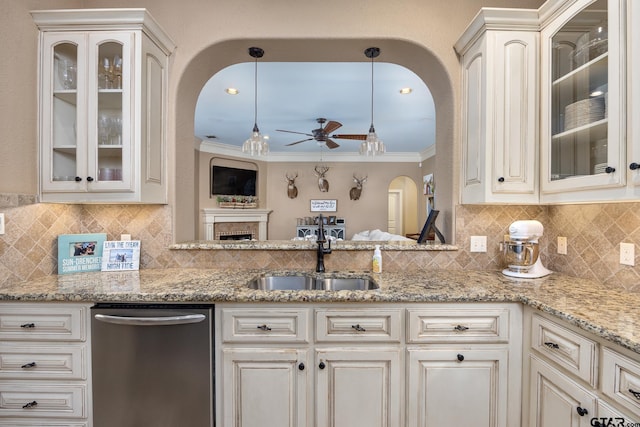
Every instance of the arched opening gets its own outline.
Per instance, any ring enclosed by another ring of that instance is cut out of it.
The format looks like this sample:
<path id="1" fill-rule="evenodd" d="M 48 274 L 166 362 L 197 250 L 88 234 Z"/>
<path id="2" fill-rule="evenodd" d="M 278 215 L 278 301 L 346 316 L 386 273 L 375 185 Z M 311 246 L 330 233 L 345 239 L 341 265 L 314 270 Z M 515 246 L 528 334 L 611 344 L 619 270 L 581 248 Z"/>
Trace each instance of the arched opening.
<path id="1" fill-rule="evenodd" d="M 453 236 L 453 197 L 456 180 L 453 172 L 454 96 L 451 81 L 441 61 L 429 50 L 423 46 L 404 40 L 350 40 L 340 39 L 322 40 L 294 39 L 281 40 L 266 39 L 261 40 L 231 40 L 214 44 L 201 51 L 187 65 L 177 87 L 175 111 L 176 115 L 175 174 L 176 178 L 172 189 L 174 212 L 174 240 L 179 241 L 192 240 L 197 236 L 199 213 L 197 209 L 198 173 L 198 157 L 194 145 L 194 114 L 198 96 L 206 81 L 216 72 L 229 65 L 246 61 L 246 50 L 248 46 L 259 45 L 270 53 L 268 60 L 283 62 L 289 61 L 296 62 L 331 61 L 357 62 L 362 60 L 362 50 L 371 45 L 379 46 L 385 53 L 385 61 L 400 64 L 416 73 L 431 90 L 435 104 L 437 120 L 436 125 L 436 150 L 438 158 L 433 172 L 439 177 L 439 190 L 444 195 L 440 198 L 442 223 L 440 227 L 447 236 Z M 427 218 L 424 214 L 419 214 L 418 223 Z"/>

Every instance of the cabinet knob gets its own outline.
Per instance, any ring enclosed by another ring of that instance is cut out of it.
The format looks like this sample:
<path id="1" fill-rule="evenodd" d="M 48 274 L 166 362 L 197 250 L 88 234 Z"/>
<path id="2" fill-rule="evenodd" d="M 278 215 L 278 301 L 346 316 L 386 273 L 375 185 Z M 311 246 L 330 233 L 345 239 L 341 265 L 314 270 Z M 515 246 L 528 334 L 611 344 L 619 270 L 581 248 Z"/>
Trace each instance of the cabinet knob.
<path id="1" fill-rule="evenodd" d="M 499 177 L 498 180 L 498 182 L 503 183 L 505 180 L 505 178 L 503 177 Z"/>
<path id="2" fill-rule="evenodd" d="M 640 164 L 639 164 L 635 162 L 634 162 L 630 164 L 629 167 L 630 170 L 635 170 L 640 169 Z"/>
<path id="3" fill-rule="evenodd" d="M 584 416 L 588 414 L 588 410 L 584 408 L 582 408 L 578 406 L 576 409 L 577 413 L 581 416 Z"/>
<path id="4" fill-rule="evenodd" d="M 34 400 L 34 401 L 29 402 L 22 406 L 23 410 L 24 409 L 32 408 L 38 405 L 37 401 Z"/>
<path id="5" fill-rule="evenodd" d="M 298 366 L 298 368 L 301 372 L 302 371 L 306 368 L 305 367 L 304 363 L 300 363 Z"/>
<path id="6" fill-rule="evenodd" d="M 89 176 L 88 178 L 87 176 L 87 180 L 88 182 L 92 182 L 94 179 L 93 178 Z"/>
<path id="7" fill-rule="evenodd" d="M 324 362 L 322 361 L 321 361 L 318 366 L 321 370 L 325 369 L 326 366 Z"/>
<path id="8" fill-rule="evenodd" d="M 461 354 L 457 354 L 457 360 L 461 362 L 464 360 L 464 356 Z"/>
<path id="9" fill-rule="evenodd" d="M 612 173 L 613 173 L 617 170 L 613 167 L 608 166 L 605 168 L 605 172 L 609 174 Z"/>
<path id="10" fill-rule="evenodd" d="M 83 181 L 82 180 L 82 178 L 78 176 L 77 176 L 73 179 L 77 182 Z"/>

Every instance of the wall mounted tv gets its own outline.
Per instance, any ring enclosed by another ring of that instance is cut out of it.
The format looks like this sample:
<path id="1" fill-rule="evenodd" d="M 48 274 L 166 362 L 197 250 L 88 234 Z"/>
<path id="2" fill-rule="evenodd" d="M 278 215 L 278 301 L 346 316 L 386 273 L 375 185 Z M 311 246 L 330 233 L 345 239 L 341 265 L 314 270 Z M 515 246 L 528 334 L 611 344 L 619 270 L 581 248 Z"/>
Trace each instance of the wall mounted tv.
<path id="1" fill-rule="evenodd" d="M 257 174 L 257 170 L 251 170 L 235 168 L 223 166 L 214 166 L 212 168 L 212 195 L 232 195 L 257 196 L 256 190 Z"/>

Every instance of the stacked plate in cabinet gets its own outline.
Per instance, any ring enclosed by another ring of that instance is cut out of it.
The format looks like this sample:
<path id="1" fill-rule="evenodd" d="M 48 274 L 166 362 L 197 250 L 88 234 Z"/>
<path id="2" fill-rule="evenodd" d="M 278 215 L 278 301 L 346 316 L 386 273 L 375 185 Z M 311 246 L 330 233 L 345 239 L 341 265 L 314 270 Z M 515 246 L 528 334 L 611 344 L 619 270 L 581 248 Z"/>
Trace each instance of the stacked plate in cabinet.
<path id="1" fill-rule="evenodd" d="M 599 96 L 578 101 L 574 103 L 570 104 L 565 107 L 565 116 L 564 121 L 565 127 L 565 131 L 604 119 L 605 117 L 605 105 L 603 96 Z"/>

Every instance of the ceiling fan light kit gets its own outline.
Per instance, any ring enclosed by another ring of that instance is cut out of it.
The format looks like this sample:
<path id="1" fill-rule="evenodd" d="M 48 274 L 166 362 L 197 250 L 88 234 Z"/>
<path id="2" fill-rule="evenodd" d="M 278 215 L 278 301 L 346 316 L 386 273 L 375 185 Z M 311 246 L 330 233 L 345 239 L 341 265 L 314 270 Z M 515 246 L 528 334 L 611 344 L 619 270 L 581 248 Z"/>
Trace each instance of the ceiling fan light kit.
<path id="1" fill-rule="evenodd" d="M 380 49 L 377 47 L 372 47 L 365 49 L 364 53 L 367 58 L 371 59 L 371 124 L 365 140 L 361 143 L 360 150 L 360 154 L 369 156 L 382 155 L 385 151 L 385 147 L 383 141 L 379 139 L 376 133 L 374 125 L 374 59 L 380 55 Z"/>
<path id="2" fill-rule="evenodd" d="M 264 54 L 264 50 L 258 47 L 250 47 L 248 50 L 251 57 L 255 58 L 254 89 L 254 125 L 252 135 L 244 143 L 242 147 L 242 151 L 253 156 L 259 156 L 268 154 L 269 150 L 268 140 L 268 136 L 261 134 L 257 124 L 257 68 L 258 58 L 262 58 Z"/>

